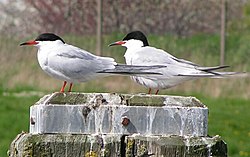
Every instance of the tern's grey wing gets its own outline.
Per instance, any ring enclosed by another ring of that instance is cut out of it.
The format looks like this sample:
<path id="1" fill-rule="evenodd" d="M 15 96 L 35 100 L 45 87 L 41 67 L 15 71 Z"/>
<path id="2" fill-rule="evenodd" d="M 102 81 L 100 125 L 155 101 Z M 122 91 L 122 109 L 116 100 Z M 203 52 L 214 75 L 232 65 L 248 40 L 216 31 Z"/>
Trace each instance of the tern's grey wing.
<path id="1" fill-rule="evenodd" d="M 117 64 L 114 60 L 113 58 L 107 57 L 103 57 L 97 56 L 88 52 L 77 47 L 71 46 L 73 45 L 68 45 L 68 49 L 71 49 L 72 51 L 69 50 L 65 51 L 65 50 L 61 52 L 62 55 L 69 58 L 77 58 L 85 60 L 97 60 L 95 59 L 102 61 L 104 65 L 108 64 L 108 66 L 111 62 L 113 64 Z"/>
<path id="2" fill-rule="evenodd" d="M 178 78 L 181 77 L 184 79 L 186 77 L 190 78 L 206 77 L 219 78 L 224 76 L 225 75 L 233 75 L 236 73 L 229 73 L 213 71 L 213 70 L 228 67 L 226 66 L 208 67 L 182 66 L 181 66 L 177 64 L 165 64 L 166 66 L 161 68 L 157 68 L 152 71 L 156 73 L 160 73 L 163 75 L 152 75 L 154 76 L 148 75 L 144 77 L 151 80 L 166 80 L 172 78 L 180 79 Z"/>
<path id="3" fill-rule="evenodd" d="M 57 53 L 51 53 L 49 57 L 48 58 L 48 67 L 52 70 L 59 75 L 63 75 L 63 77 L 69 78 L 73 80 L 80 81 L 86 81 L 94 78 L 98 75 L 97 72 L 106 69 L 112 69 L 116 63 L 115 64 L 114 59 L 106 57 L 99 57 L 89 53 L 88 52 L 72 46 L 69 46 L 63 49 L 59 49 Z"/>
<path id="4" fill-rule="evenodd" d="M 131 57 L 131 59 L 127 64 L 138 65 L 160 65 L 175 62 L 175 61 L 171 59 L 171 55 L 166 53 L 163 51 L 162 50 L 147 46 L 142 48 L 137 51 L 133 52 L 133 57 Z M 127 58 L 130 58 L 126 56 L 128 54 L 125 54 L 126 59 L 127 62 Z"/>
<path id="5" fill-rule="evenodd" d="M 196 69 L 203 71 L 209 72 L 210 71 L 211 72 L 212 71 L 221 69 L 230 67 L 231 66 L 223 65 L 221 66 L 207 67 L 196 67 Z"/>
<path id="6" fill-rule="evenodd" d="M 155 69 L 155 72 L 161 73 L 164 75 L 162 76 L 155 76 L 153 77 L 158 77 L 158 79 L 163 79 L 171 77 L 180 76 L 185 76 L 190 77 L 194 76 L 199 77 L 211 77 L 217 75 L 221 75 L 217 72 L 213 70 L 223 69 L 221 68 L 226 68 L 229 66 L 225 66 L 205 67 L 201 67 L 194 63 L 183 59 L 179 59 L 164 51 L 163 50 L 152 47 L 147 46 L 142 48 L 138 51 L 136 51 L 134 56 L 132 59 L 132 65 L 163 65 L 167 66 L 165 68 Z"/>
<path id="7" fill-rule="evenodd" d="M 179 59 L 168 53 L 163 50 L 148 46 L 146 47 L 144 47 L 134 53 L 134 56 L 131 62 L 134 65 L 156 65 L 173 64 L 177 64 L 181 66 L 187 66 L 191 67 L 196 66 L 198 65 L 194 63 L 183 59 Z"/>
<path id="8" fill-rule="evenodd" d="M 198 66 L 198 64 L 194 63 L 193 62 L 182 59 L 179 59 L 175 57 L 172 57 L 172 59 L 177 61 L 177 62 L 186 64 L 194 66 Z"/>

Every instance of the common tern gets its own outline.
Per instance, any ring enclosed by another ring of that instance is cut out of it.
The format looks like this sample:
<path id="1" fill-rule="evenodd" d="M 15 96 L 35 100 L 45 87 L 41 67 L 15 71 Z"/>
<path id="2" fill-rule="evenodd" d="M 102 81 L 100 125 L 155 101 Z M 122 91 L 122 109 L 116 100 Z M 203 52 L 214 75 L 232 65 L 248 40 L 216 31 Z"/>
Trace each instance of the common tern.
<path id="1" fill-rule="evenodd" d="M 95 79 L 95 78 L 108 76 L 113 74 L 132 75 L 158 75 L 159 73 L 149 71 L 155 68 L 159 68 L 156 66 L 149 67 L 147 66 L 139 66 L 121 65 L 116 63 L 113 58 L 107 57 L 102 57 L 94 55 L 84 50 L 74 46 L 65 43 L 62 38 L 52 33 L 43 33 L 38 36 L 35 40 L 28 41 L 20 44 L 20 46 L 25 45 L 32 45 L 38 48 L 37 56 L 39 64 L 44 71 L 49 75 L 57 79 L 64 81 L 63 85 L 60 92 L 64 92 L 64 89 L 68 81 L 70 84 L 68 92 L 71 92 L 73 83 L 78 82 L 84 82 Z"/>
<path id="2" fill-rule="evenodd" d="M 132 79 L 139 84 L 145 86 L 149 88 L 149 94 L 151 93 L 151 89 L 156 89 L 156 93 L 157 95 L 160 89 L 164 89 L 172 87 L 189 80 L 196 79 L 201 77 L 222 78 L 231 75 L 238 74 L 238 72 L 219 72 L 215 70 L 226 68 L 230 66 L 202 67 L 193 62 L 182 59 L 179 59 L 163 50 L 153 47 L 149 46 L 147 38 L 141 31 L 134 31 L 127 34 L 123 39 L 123 40 L 112 43 L 108 46 L 120 45 L 127 48 L 124 56 L 127 65 L 138 65 L 142 66 L 145 65 L 149 66 L 156 65 L 161 65 L 165 67 L 153 70 L 158 73 L 162 73 L 162 75 L 149 76 L 145 77 L 137 76 L 131 76 Z"/>

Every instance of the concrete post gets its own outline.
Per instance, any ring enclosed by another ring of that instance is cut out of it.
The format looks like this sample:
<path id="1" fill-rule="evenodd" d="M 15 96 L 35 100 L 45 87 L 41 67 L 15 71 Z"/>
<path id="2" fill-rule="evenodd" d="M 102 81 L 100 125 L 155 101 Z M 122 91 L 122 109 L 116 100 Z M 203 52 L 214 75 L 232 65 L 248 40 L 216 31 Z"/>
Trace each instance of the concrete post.
<path id="1" fill-rule="evenodd" d="M 162 95 L 143 95 L 96 93 L 87 94 L 83 93 L 55 93 L 50 95 L 46 95 L 30 108 L 30 132 L 21 134 L 12 142 L 9 153 L 10 157 L 33 156 L 74 156 L 72 157 L 89 156 L 93 157 L 97 156 L 114 157 L 120 156 L 123 157 L 170 156 L 227 156 L 227 146 L 219 136 L 211 137 L 207 137 L 208 117 L 208 108 L 195 98 L 191 97 L 168 96 Z"/>

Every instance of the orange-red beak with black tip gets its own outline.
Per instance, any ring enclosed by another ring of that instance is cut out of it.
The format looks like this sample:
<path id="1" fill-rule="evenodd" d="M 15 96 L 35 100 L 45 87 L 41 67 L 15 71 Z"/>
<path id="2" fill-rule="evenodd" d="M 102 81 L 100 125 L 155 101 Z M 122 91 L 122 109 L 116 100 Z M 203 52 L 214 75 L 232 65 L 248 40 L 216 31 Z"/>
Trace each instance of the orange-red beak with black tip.
<path id="1" fill-rule="evenodd" d="M 38 42 L 34 40 L 30 41 L 28 41 L 20 44 L 20 46 L 27 45 L 34 45 L 38 44 Z"/>
<path id="2" fill-rule="evenodd" d="M 113 43 L 112 43 L 107 46 L 110 46 L 121 45 L 127 43 L 124 41 L 118 41 Z"/>

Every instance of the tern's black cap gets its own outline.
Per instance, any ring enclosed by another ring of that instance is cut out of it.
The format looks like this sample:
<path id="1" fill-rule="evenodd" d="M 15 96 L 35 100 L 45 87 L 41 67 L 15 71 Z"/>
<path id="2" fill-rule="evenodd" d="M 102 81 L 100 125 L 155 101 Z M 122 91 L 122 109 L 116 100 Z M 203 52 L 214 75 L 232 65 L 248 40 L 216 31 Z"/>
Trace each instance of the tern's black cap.
<path id="1" fill-rule="evenodd" d="M 149 44 L 145 35 L 140 31 L 133 31 L 129 33 L 123 38 L 123 41 L 132 39 L 141 40 L 142 41 L 144 46 L 149 46 Z"/>
<path id="2" fill-rule="evenodd" d="M 63 39 L 60 37 L 52 33 L 42 33 L 44 34 L 40 34 L 35 40 L 36 41 L 53 41 L 60 40 L 64 43 L 65 43 Z"/>

